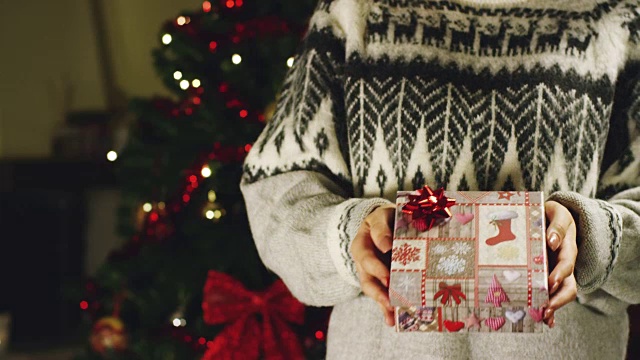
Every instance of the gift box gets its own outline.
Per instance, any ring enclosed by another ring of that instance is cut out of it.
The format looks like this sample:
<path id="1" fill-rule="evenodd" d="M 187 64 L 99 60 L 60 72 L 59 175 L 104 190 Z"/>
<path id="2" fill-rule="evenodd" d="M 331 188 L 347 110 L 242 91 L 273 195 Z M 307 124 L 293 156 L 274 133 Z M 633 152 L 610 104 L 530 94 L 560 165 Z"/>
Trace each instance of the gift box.
<path id="1" fill-rule="evenodd" d="M 538 333 L 543 331 L 543 311 L 548 302 L 548 275 L 543 194 L 539 192 L 509 191 L 490 192 L 434 191 L 426 187 L 418 191 L 398 191 L 389 288 L 390 302 L 395 308 L 397 332 L 425 331 L 448 332 L 495 332 Z"/>

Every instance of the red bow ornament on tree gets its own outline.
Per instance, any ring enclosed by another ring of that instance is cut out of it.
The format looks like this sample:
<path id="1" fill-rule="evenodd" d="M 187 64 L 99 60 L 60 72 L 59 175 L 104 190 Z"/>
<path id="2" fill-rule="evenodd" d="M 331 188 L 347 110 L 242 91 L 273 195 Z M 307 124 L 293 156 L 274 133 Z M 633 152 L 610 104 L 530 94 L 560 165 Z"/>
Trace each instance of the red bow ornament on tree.
<path id="1" fill-rule="evenodd" d="M 420 232 L 429 230 L 435 225 L 437 221 L 448 218 L 452 216 L 451 212 L 449 208 L 455 204 L 456 200 L 445 196 L 443 187 L 434 191 L 426 185 L 421 189 L 416 190 L 418 195 L 409 195 L 409 202 L 403 206 L 402 210 L 404 214 L 410 216 L 414 227 Z"/>
<path id="2" fill-rule="evenodd" d="M 239 281 L 228 275 L 210 270 L 204 287 L 203 304 L 202 303 L 204 322 L 210 325 L 230 324 L 221 331 L 203 356 L 205 360 L 266 359 L 300 359 L 304 357 L 301 345 L 295 333 L 287 323 L 302 324 L 304 320 L 304 306 L 292 296 L 282 281 L 278 280 L 263 292 L 253 292 L 246 289 Z"/>
<path id="3" fill-rule="evenodd" d="M 434 294 L 434 300 L 439 299 L 437 298 L 442 297 L 441 302 L 443 304 L 451 304 L 453 299 L 459 306 L 461 299 L 467 300 L 465 294 L 462 292 L 460 284 L 448 285 L 444 282 L 439 282 L 439 291 Z"/>

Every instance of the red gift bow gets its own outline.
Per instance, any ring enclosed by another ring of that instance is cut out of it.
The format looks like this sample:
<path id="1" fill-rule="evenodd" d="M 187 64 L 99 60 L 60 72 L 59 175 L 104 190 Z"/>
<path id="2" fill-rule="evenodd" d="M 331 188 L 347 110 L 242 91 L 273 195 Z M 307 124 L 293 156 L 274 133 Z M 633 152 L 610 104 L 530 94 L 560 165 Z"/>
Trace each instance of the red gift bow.
<path id="1" fill-rule="evenodd" d="M 461 284 L 448 285 L 444 282 L 440 282 L 439 285 L 440 290 L 434 294 L 434 300 L 442 296 L 441 303 L 443 304 L 450 303 L 452 298 L 458 305 L 461 303 L 461 298 L 466 300 L 466 296 L 461 290 Z"/>
<path id="2" fill-rule="evenodd" d="M 210 325 L 231 323 L 219 333 L 204 355 L 203 359 L 229 360 L 242 359 L 300 359 L 304 357 L 302 348 L 296 335 L 290 328 L 288 323 L 300 324 L 304 323 L 304 306 L 294 298 L 281 280 L 276 281 L 265 292 L 253 292 L 248 290 L 237 280 L 226 274 L 210 270 L 205 284 L 202 307 L 204 322 Z"/>
<path id="3" fill-rule="evenodd" d="M 423 231 L 430 230 L 439 219 L 445 219 L 452 216 L 451 212 L 449 208 L 455 204 L 456 200 L 452 198 L 447 198 L 444 194 L 444 188 L 434 191 L 426 185 L 421 189 L 417 189 L 418 195 L 409 195 L 409 202 L 403 206 L 402 211 L 406 214 L 411 216 L 414 227 L 419 231 Z"/>

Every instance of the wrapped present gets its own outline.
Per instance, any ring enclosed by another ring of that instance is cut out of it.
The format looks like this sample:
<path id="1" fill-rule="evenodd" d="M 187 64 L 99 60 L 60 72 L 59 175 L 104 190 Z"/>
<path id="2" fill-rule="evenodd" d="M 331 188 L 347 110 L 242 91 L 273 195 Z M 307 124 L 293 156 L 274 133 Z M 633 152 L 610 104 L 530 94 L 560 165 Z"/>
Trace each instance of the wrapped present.
<path id="1" fill-rule="evenodd" d="M 542 315 L 548 300 L 548 272 L 545 233 L 545 217 L 542 192 L 473 192 L 433 190 L 425 187 L 419 190 L 398 192 L 389 291 L 391 303 L 395 308 L 396 330 L 400 332 L 417 331 L 458 332 L 503 332 L 537 333 L 543 330 Z"/>

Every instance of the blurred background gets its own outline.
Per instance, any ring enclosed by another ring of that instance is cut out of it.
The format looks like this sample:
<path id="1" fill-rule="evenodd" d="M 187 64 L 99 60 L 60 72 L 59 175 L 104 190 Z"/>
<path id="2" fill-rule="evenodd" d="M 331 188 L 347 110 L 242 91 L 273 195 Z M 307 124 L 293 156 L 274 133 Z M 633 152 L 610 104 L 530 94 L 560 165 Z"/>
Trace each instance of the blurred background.
<path id="1" fill-rule="evenodd" d="M 252 242 L 238 185 L 243 158 L 270 117 L 286 71 L 294 64 L 294 56 L 315 5 L 315 0 L 257 2 L 238 0 L 95 0 L 17 1 L 0 1 L 0 88 L 0 215 L 2 247 L 0 258 L 0 359 L 182 359 L 249 358 L 284 353 L 290 358 L 323 358 L 328 309 L 307 309 L 291 297 L 285 287 L 261 265 Z"/>
<path id="2" fill-rule="evenodd" d="M 188 0 L 80 0 L 34 1 L 2 0 L 0 8 L 0 152 L 0 359 L 156 359 L 243 358 L 247 354 L 264 357 L 265 347 L 304 358 L 323 358 L 328 309 L 306 309 L 289 297 L 276 278 L 260 265 L 250 236 L 238 184 L 243 158 L 271 115 L 285 73 L 295 62 L 294 55 L 316 1 Z M 640 313 L 633 309 L 629 359 L 640 358 Z M 270 325 L 281 338 L 271 339 L 267 331 L 246 318 L 261 320 L 260 310 L 279 320 Z M 259 297 L 278 299 L 264 309 L 255 304 Z"/>

